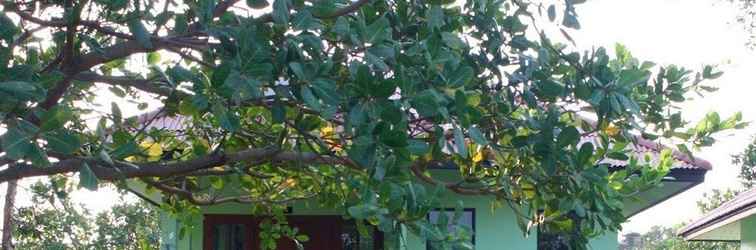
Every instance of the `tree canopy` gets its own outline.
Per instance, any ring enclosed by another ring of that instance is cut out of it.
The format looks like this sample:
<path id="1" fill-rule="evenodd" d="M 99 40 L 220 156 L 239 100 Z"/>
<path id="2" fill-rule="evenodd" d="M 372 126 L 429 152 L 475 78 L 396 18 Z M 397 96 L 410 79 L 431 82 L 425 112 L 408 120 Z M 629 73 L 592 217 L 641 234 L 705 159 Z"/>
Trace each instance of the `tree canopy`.
<path id="1" fill-rule="evenodd" d="M 96 189 L 101 182 L 112 182 L 125 188 L 125 180 L 136 179 L 165 194 L 165 209 L 190 222 L 198 206 L 231 202 L 251 202 L 258 213 L 274 214 L 291 201 L 307 199 L 342 210 L 349 216 L 391 232 L 404 227 L 436 243 L 455 238 L 424 220 L 427 212 L 437 206 L 440 192 L 492 197 L 493 207 L 508 206 L 516 212 L 517 223 L 526 234 L 535 226 L 576 236 L 569 243 L 580 247 L 589 237 L 621 228 L 623 199 L 658 184 L 671 166 L 670 152 L 665 152 L 657 163 L 635 158 L 624 149 L 638 137 L 675 142 L 680 151 L 711 145 L 717 131 L 744 126 L 738 115 L 722 120 L 715 112 L 690 127 L 678 105 L 694 95 L 714 90 L 706 81 L 722 75 L 709 65 L 697 73 L 681 67 L 657 65 L 636 59 L 621 45 L 610 54 L 604 48 L 583 52 L 575 51 L 569 33 L 580 26 L 576 11 L 577 0 L 532 3 L 528 1 L 465 1 L 227 0 L 142 1 L 110 0 L 3 1 L 0 18 L 0 113 L 3 128 L 0 182 L 38 176 L 78 176 L 81 188 Z M 127 104 L 165 116 L 187 116 L 185 129 L 177 130 L 146 129 L 151 122 L 123 116 L 122 108 Z M 454 167 L 459 181 L 442 180 L 428 170 L 440 165 Z M 105 87 L 117 97 L 107 112 L 95 106 Z M 603 159 L 630 160 L 625 170 L 610 172 Z M 579 143 L 582 136 L 596 134 L 599 143 Z M 231 184 L 240 186 L 231 192 L 218 191 Z M 159 100 L 160 106 L 146 106 L 151 100 Z M 542 31 L 540 25 L 558 32 Z"/>

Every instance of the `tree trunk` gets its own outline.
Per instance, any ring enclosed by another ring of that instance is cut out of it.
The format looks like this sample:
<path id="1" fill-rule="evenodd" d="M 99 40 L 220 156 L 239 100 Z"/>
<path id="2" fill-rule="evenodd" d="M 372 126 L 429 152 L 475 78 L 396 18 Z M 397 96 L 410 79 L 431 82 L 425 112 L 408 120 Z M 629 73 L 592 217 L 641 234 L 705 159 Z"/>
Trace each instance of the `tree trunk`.
<path id="1" fill-rule="evenodd" d="M 13 250 L 14 248 L 12 242 L 12 235 L 14 224 L 12 218 L 17 186 L 17 180 L 13 180 L 6 183 L 8 184 L 7 189 L 4 208 L 3 213 L 2 241 L 2 250 Z"/>

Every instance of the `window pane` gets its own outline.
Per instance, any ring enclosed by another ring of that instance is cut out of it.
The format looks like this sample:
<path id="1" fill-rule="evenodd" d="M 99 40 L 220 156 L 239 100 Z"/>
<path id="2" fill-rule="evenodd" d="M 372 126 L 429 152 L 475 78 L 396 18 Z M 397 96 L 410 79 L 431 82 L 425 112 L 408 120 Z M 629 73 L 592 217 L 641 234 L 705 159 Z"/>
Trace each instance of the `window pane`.
<path id="1" fill-rule="evenodd" d="M 214 226 L 213 231 L 214 237 L 213 250 L 244 250 L 248 249 L 247 244 L 251 244 L 245 241 L 248 232 L 243 224 L 220 224 Z"/>
<path id="2" fill-rule="evenodd" d="M 364 236 L 359 233 L 356 226 L 353 222 L 347 222 L 343 224 L 341 237 L 342 245 L 342 250 L 372 250 L 376 249 L 374 244 L 375 242 L 374 237 L 376 233 L 376 229 L 371 226 L 366 226 L 368 231 L 368 235 Z"/>
<path id="3" fill-rule="evenodd" d="M 433 224 L 437 223 L 440 215 L 442 212 L 446 214 L 448 222 L 447 230 L 452 233 L 456 232 L 458 229 L 463 228 L 468 232 L 472 234 L 472 244 L 474 245 L 475 224 L 474 223 L 474 210 L 470 209 L 465 209 L 462 214 L 458 221 L 453 221 L 455 212 L 454 210 L 443 210 L 445 211 L 437 210 L 431 211 L 428 215 L 429 222 Z M 431 242 L 426 242 L 427 249 L 432 250 L 436 250 L 436 248 L 432 246 Z M 463 248 L 452 247 L 454 250 Z"/>

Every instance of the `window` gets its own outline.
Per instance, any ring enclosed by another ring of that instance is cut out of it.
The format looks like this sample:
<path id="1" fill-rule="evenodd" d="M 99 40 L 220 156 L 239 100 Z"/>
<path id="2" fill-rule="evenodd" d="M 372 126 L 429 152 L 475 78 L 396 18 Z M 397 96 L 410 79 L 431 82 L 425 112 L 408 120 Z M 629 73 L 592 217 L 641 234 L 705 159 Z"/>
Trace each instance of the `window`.
<path id="1" fill-rule="evenodd" d="M 213 249 L 222 250 L 244 250 L 249 249 L 247 238 L 247 234 L 251 234 L 243 224 L 217 224 L 213 226 L 213 234 L 215 235 L 213 245 Z"/>
<path id="2" fill-rule="evenodd" d="M 450 232 L 455 232 L 461 228 L 465 229 L 472 234 L 471 240 L 473 245 L 475 244 L 475 209 L 471 208 L 464 209 L 462 214 L 458 221 L 452 221 L 455 213 L 455 209 L 444 209 L 434 210 L 428 213 L 428 218 L 429 222 L 435 224 L 438 222 L 439 216 L 444 212 L 449 219 L 449 223 L 447 229 Z M 426 242 L 427 249 L 430 250 L 435 250 L 435 249 L 430 242 Z"/>

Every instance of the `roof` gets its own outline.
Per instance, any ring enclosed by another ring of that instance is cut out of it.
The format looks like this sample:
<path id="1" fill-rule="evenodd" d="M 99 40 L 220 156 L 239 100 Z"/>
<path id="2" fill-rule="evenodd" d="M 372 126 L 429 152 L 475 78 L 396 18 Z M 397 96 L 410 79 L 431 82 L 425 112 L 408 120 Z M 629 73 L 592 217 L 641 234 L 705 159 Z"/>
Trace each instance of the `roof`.
<path id="1" fill-rule="evenodd" d="M 707 213 L 702 217 L 678 231 L 678 235 L 683 236 L 686 240 L 690 240 L 696 236 L 696 235 L 704 233 L 725 225 L 738 220 L 756 212 L 756 188 L 751 189 L 742 193 L 741 193 L 731 200 L 725 203 L 713 210 Z"/>
<path id="2" fill-rule="evenodd" d="M 686 154 L 665 145 L 645 139 L 639 136 L 634 136 L 635 143 L 631 143 L 627 147 L 637 159 L 644 159 L 646 155 L 649 155 L 652 163 L 656 163 L 658 161 L 658 157 L 663 150 L 667 149 L 672 151 L 673 162 L 672 169 L 685 170 L 705 170 L 707 171 L 712 169 L 712 165 L 706 160 L 696 157 L 691 158 Z M 608 158 L 601 161 L 600 163 L 606 163 L 610 165 L 612 169 L 617 169 L 626 166 L 628 162 L 625 160 L 610 159 Z M 590 142 L 595 145 L 599 145 L 599 140 L 596 132 L 582 136 L 580 144 L 587 142 Z"/>
<path id="3" fill-rule="evenodd" d="M 674 162 L 672 166 L 672 170 L 702 170 L 706 171 L 712 169 L 711 164 L 707 161 L 696 157 L 692 158 L 685 154 L 659 143 L 654 142 L 643 138 L 639 136 L 634 136 L 635 143 L 631 143 L 628 147 L 637 159 L 643 159 L 649 154 L 652 163 L 656 163 L 661 152 L 665 149 L 672 150 Z M 190 122 L 190 117 L 180 115 L 168 116 L 159 110 L 143 114 L 137 117 L 137 124 L 148 124 L 147 129 L 160 129 L 182 131 L 188 127 Z M 607 158 L 600 163 L 608 163 L 612 170 L 617 170 L 627 165 L 627 161 Z M 590 142 L 595 145 L 599 145 L 599 139 L 595 132 L 582 136 L 580 144 Z"/>
<path id="4" fill-rule="evenodd" d="M 146 113 L 136 116 L 136 123 L 139 127 L 133 128 L 137 130 L 143 129 L 146 130 L 155 129 L 159 129 L 177 131 L 182 131 L 187 129 L 191 121 L 191 117 L 180 115 L 168 116 L 161 110 L 158 110 Z M 146 128 L 142 128 L 143 125 L 146 125 Z"/>

